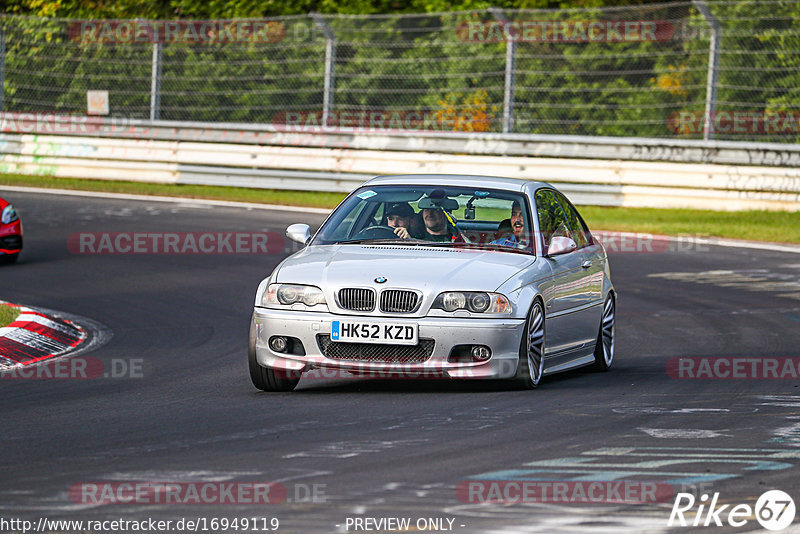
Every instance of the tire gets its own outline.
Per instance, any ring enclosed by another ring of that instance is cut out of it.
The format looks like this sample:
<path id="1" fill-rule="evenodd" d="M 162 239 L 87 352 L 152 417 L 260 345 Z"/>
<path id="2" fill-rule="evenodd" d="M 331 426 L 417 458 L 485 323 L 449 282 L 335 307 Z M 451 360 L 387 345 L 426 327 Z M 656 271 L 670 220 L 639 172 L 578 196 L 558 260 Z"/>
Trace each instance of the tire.
<path id="1" fill-rule="evenodd" d="M 609 293 L 604 304 L 599 330 L 594 353 L 595 359 L 594 368 L 600 371 L 608 371 L 613 364 L 615 340 L 615 298 L 613 293 Z"/>
<path id="2" fill-rule="evenodd" d="M 542 302 L 536 299 L 527 316 L 520 347 L 519 362 L 514 380 L 524 389 L 534 389 L 540 385 L 544 369 L 545 335 L 545 317 Z"/>
<path id="3" fill-rule="evenodd" d="M 255 323 L 251 321 L 249 336 L 248 357 L 248 361 L 251 380 L 254 386 L 258 389 L 263 391 L 278 392 L 285 392 L 292 391 L 296 386 L 300 379 L 300 372 L 294 373 L 262 366 L 257 362 L 256 355 L 256 332 Z"/>
<path id="4" fill-rule="evenodd" d="M 14 254 L 0 255 L 0 262 L 6 264 L 12 264 L 16 263 L 18 259 L 19 253 Z"/>

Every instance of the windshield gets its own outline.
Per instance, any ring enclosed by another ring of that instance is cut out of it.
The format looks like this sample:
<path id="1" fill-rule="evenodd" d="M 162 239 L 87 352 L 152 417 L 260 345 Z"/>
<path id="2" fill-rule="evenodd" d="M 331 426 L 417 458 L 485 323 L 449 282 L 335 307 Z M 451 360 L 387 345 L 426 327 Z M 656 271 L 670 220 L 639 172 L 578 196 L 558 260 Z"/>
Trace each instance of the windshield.
<path id="1" fill-rule="evenodd" d="M 362 187 L 344 201 L 322 227 L 313 241 L 314 245 L 377 242 L 388 242 L 407 245 L 457 246 L 532 252 L 529 209 L 523 193 L 461 187 L 387 185 Z"/>

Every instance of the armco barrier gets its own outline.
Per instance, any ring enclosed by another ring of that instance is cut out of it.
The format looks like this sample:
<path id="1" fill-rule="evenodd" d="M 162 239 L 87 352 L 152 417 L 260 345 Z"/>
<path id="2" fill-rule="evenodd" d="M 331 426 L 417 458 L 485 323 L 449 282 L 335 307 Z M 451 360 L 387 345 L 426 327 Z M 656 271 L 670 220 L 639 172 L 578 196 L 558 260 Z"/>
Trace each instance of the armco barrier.
<path id="1" fill-rule="evenodd" d="M 560 186 L 575 203 L 617 206 L 686 207 L 732 210 L 745 209 L 800 210 L 800 172 L 794 166 L 800 162 L 800 147 L 700 141 L 592 138 L 550 138 L 489 134 L 452 134 L 437 132 L 285 131 L 269 126 L 128 121 L 121 123 L 88 119 L 91 127 L 56 135 L 47 135 L 47 121 L 40 121 L 32 133 L 11 133 L 6 121 L 0 134 L 0 171 L 51 176 L 342 192 L 349 191 L 372 175 L 393 173 L 451 173 L 498 175 L 548 181 Z"/>
<path id="2" fill-rule="evenodd" d="M 442 153 L 610 159 L 641 161 L 668 161 L 680 163 L 706 163 L 751 165 L 800 166 L 800 145 L 784 143 L 763 143 L 724 141 L 704 141 L 669 138 L 603 137 L 477 133 L 413 130 L 369 130 L 349 128 L 297 128 L 270 124 L 149 121 L 134 119 L 106 119 L 95 117 L 6 112 L 0 115 L 0 132 L 49 134 L 179 141 L 192 141 L 285 146 L 306 146 L 396 151 L 420 151 Z"/>

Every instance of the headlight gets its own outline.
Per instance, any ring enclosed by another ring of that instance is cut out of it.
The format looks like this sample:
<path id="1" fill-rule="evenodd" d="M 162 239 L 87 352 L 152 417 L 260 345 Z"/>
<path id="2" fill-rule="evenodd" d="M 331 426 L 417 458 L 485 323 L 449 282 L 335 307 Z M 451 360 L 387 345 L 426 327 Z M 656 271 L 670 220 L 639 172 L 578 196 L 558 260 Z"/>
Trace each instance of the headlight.
<path id="1" fill-rule="evenodd" d="M 0 221 L 3 224 L 8 224 L 15 221 L 19 219 L 18 215 L 15 210 L 13 205 L 9 205 L 4 208 L 0 217 Z"/>
<path id="2" fill-rule="evenodd" d="M 287 284 L 270 284 L 262 296 L 261 303 L 263 307 L 279 308 L 299 303 L 309 307 L 326 304 L 324 296 L 322 292 L 319 288 L 314 286 Z"/>
<path id="3" fill-rule="evenodd" d="M 453 312 L 457 310 L 462 309 L 475 313 L 483 313 L 506 314 L 511 313 L 512 308 L 507 298 L 503 295 L 498 293 L 478 292 L 447 292 L 439 294 L 433 303 L 432 308 L 441 309 L 447 312 Z"/>

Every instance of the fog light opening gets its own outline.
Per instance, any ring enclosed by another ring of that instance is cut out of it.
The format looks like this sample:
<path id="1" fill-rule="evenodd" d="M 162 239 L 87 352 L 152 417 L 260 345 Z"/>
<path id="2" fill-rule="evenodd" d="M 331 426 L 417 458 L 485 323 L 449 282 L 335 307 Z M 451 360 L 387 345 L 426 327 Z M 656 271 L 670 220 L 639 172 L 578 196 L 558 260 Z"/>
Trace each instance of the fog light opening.
<path id="1" fill-rule="evenodd" d="M 280 336 L 275 336 L 270 339 L 269 344 L 271 349 L 276 352 L 282 352 L 280 353 L 286 352 L 288 344 L 287 338 Z"/>
<path id="2" fill-rule="evenodd" d="M 491 350 L 486 346 L 480 345 L 476 345 L 472 347 L 471 352 L 473 359 L 477 361 L 487 361 L 491 356 Z"/>

